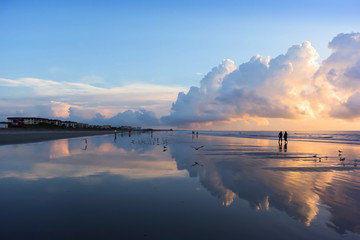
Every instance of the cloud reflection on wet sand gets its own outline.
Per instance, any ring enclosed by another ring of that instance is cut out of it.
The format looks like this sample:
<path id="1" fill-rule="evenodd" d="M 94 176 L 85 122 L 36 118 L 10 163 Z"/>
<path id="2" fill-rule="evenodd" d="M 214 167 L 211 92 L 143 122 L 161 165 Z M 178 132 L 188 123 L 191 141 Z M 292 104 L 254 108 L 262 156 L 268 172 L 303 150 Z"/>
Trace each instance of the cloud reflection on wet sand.
<path id="1" fill-rule="evenodd" d="M 349 163 L 359 152 L 359 147 L 351 145 L 341 147 L 348 160 L 346 164 L 340 163 L 337 153 L 338 147 L 333 144 L 325 143 L 289 142 L 285 153 L 284 145 L 279 147 L 276 141 L 266 140 L 203 136 L 198 139 L 192 139 L 188 135 L 170 136 L 165 135 L 169 140 L 168 150 L 164 152 L 162 144 L 157 145 L 148 134 L 130 137 L 118 137 L 116 142 L 109 136 L 88 138 L 88 146 L 84 152 L 82 139 L 60 140 L 34 144 L 15 145 L 2 147 L 0 154 L 1 163 L 0 178 L 17 178 L 25 180 L 33 180 L 55 178 L 87 177 L 92 175 L 107 174 L 119 175 L 131 179 L 163 178 L 174 177 L 198 177 L 201 184 L 211 195 L 217 197 L 222 205 L 229 207 L 237 197 L 247 201 L 252 209 L 256 211 L 268 211 L 272 208 L 282 211 L 292 218 L 310 227 L 320 214 L 320 208 L 326 210 L 329 214 L 329 222 L 323 223 L 342 234 L 348 231 L 360 233 L 360 221 L 357 217 L 360 212 L 360 203 L 358 199 L 360 192 L 360 179 L 358 169 Z M 205 145 L 203 149 L 196 151 L 190 147 L 194 145 Z M 314 153 L 322 156 L 322 161 L 313 157 Z M 194 160 L 201 164 L 194 166 Z"/>

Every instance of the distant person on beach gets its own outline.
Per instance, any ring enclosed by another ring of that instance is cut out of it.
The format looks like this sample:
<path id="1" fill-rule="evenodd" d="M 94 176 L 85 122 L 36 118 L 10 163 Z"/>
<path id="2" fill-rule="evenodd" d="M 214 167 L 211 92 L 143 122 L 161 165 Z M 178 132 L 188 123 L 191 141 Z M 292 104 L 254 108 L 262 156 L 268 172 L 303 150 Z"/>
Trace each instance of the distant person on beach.
<path id="1" fill-rule="evenodd" d="M 279 141 L 283 142 L 282 141 L 283 134 L 281 130 L 278 135 L 279 139 L 278 141 L 281 142 Z"/>
<path id="2" fill-rule="evenodd" d="M 288 135 L 286 131 L 285 130 L 284 136 L 284 140 L 286 144 L 288 141 L 287 139 Z"/>

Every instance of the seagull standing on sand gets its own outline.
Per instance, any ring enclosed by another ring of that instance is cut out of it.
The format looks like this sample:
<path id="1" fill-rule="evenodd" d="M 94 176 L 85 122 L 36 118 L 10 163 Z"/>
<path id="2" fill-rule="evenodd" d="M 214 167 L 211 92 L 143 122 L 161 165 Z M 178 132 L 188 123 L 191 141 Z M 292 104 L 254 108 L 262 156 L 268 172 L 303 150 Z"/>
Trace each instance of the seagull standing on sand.
<path id="1" fill-rule="evenodd" d="M 342 152 L 341 150 L 338 150 L 338 151 L 339 154 L 337 155 L 341 156 Z"/>
<path id="2" fill-rule="evenodd" d="M 83 150 L 87 150 L 87 139 L 83 139 L 85 143 L 85 145 L 83 149 Z"/>

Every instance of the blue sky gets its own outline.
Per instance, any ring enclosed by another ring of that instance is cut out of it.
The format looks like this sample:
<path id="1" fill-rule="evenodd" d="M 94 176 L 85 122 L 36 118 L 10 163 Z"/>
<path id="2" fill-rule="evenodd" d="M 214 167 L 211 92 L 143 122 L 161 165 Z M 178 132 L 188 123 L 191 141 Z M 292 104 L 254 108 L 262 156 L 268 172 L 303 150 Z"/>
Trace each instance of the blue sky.
<path id="1" fill-rule="evenodd" d="M 200 77 L 195 73 L 205 73 L 225 58 L 230 58 L 239 64 L 248 60 L 256 54 L 276 56 L 286 51 L 289 46 L 310 40 L 323 59 L 328 55 L 327 43 L 339 32 L 360 31 L 360 18 L 358 12 L 360 5 L 359 1 L 15 1 L 3 1 L 1 2 L 0 43 L 0 71 L 3 77 L 17 78 L 22 77 L 36 77 L 55 80 L 78 81 L 85 77 L 97 77 L 103 79 L 108 85 L 119 85 L 134 81 L 178 85 L 196 85 Z"/>
<path id="2" fill-rule="evenodd" d="M 360 2 L 348 0 L 318 1 L 35 1 L 0 0 L 0 78 L 11 79 L 32 78 L 64 82 L 86 83 L 94 86 L 108 89 L 143 83 L 177 88 L 181 91 L 200 84 L 200 80 L 214 67 L 220 64 L 223 59 L 232 59 L 238 66 L 257 54 L 274 57 L 286 53 L 287 49 L 293 45 L 309 40 L 320 56 L 317 61 L 325 60 L 331 53 L 327 45 L 339 33 L 360 32 Z M 0 93 L 13 96 L 23 96 L 26 89 L 19 87 L 0 87 Z"/>

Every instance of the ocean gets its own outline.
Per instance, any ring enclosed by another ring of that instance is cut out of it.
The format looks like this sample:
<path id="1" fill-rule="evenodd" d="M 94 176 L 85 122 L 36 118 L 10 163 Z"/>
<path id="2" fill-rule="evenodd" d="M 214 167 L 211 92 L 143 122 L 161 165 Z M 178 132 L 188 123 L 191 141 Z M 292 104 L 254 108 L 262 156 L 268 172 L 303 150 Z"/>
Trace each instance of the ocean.
<path id="1" fill-rule="evenodd" d="M 288 141 L 303 141 L 335 143 L 344 144 L 360 144 L 360 131 L 288 131 Z M 199 133 L 204 135 L 217 136 L 234 137 L 245 138 L 264 139 L 277 140 L 279 132 L 275 131 L 200 131 Z M 191 131 L 187 133 L 191 133 Z"/>

